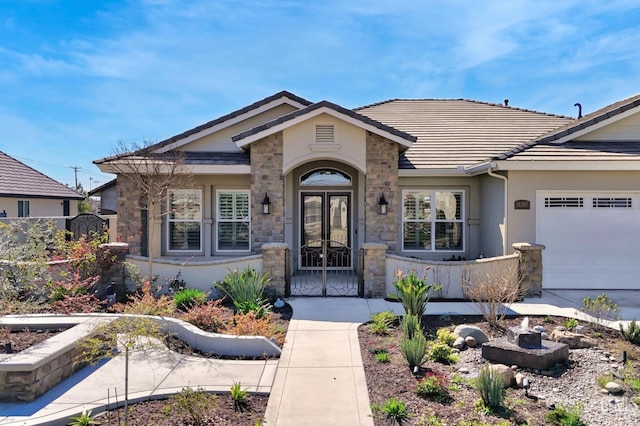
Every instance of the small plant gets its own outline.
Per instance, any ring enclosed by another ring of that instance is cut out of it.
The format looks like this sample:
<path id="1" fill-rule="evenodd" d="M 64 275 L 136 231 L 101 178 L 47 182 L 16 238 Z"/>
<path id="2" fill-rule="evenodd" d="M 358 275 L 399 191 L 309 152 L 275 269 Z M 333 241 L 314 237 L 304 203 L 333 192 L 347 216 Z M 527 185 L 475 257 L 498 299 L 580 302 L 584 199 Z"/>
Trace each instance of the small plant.
<path id="1" fill-rule="evenodd" d="M 413 339 L 414 335 L 421 332 L 419 319 L 417 315 L 405 314 L 401 321 L 401 327 L 402 335 L 409 339 Z"/>
<path id="2" fill-rule="evenodd" d="M 376 313 L 369 315 L 372 320 L 371 329 L 372 333 L 381 335 L 385 335 L 389 333 L 389 329 L 393 323 L 395 321 L 396 317 L 394 313 L 390 311 L 385 311 Z"/>
<path id="3" fill-rule="evenodd" d="M 548 315 L 546 315 L 543 319 L 542 321 L 547 324 L 554 324 L 555 322 L 554 318 L 552 316 Z"/>
<path id="4" fill-rule="evenodd" d="M 271 316 L 269 315 L 258 318 L 254 312 L 251 311 L 243 315 L 234 315 L 232 324 L 227 325 L 227 328 L 220 331 L 224 334 L 230 334 L 248 336 L 264 336 L 270 339 L 275 338 L 280 345 L 284 345 L 284 339 L 286 331 L 283 327 L 271 322 Z"/>
<path id="5" fill-rule="evenodd" d="M 70 426 L 83 426 L 96 425 L 100 423 L 95 420 L 95 416 L 92 416 L 92 410 L 83 410 L 82 415 L 70 418 L 71 421 L 67 424 Z"/>
<path id="6" fill-rule="evenodd" d="M 596 378 L 596 382 L 599 387 L 604 389 L 607 383 L 611 381 L 612 381 L 613 378 L 612 378 L 611 374 L 607 373 L 607 374 L 600 375 Z"/>
<path id="7" fill-rule="evenodd" d="M 640 345 L 640 326 L 638 326 L 635 319 L 628 324 L 626 330 L 622 323 L 619 325 L 621 333 L 626 340 L 635 345 Z"/>
<path id="8" fill-rule="evenodd" d="M 208 417 L 207 413 L 215 408 L 217 398 L 215 395 L 207 393 L 204 389 L 200 388 L 194 390 L 190 388 L 183 388 L 180 392 L 170 397 L 168 405 L 164 407 L 164 415 L 168 418 L 175 414 L 180 415 L 187 415 L 190 420 L 190 424 L 197 426 L 206 424 Z"/>
<path id="9" fill-rule="evenodd" d="M 390 361 L 390 357 L 388 353 L 389 352 L 381 352 L 376 354 L 375 353 L 375 358 L 378 363 L 389 363 Z"/>
<path id="10" fill-rule="evenodd" d="M 547 423 L 554 426 L 583 426 L 586 424 L 581 420 L 582 408 L 582 404 L 577 404 L 569 407 L 560 406 L 548 412 L 546 418 Z"/>
<path id="11" fill-rule="evenodd" d="M 458 360 L 458 356 L 454 354 L 452 348 L 446 344 L 438 341 L 435 341 L 430 347 L 427 354 L 427 358 L 432 361 L 437 362 L 444 364 L 455 364 Z"/>
<path id="12" fill-rule="evenodd" d="M 167 284 L 168 290 L 170 294 L 174 294 L 178 293 L 186 288 L 186 282 L 181 277 L 181 269 L 179 269 L 175 277 L 174 276 L 171 280 L 167 281 Z"/>
<path id="13" fill-rule="evenodd" d="M 207 299 L 207 295 L 204 291 L 196 289 L 190 288 L 186 288 L 174 294 L 173 298 L 177 309 L 184 312 L 191 308 L 199 305 L 203 305 Z"/>
<path id="14" fill-rule="evenodd" d="M 565 325 L 564 325 L 567 330 L 571 330 L 575 328 L 578 324 L 578 323 L 577 319 L 573 318 L 569 318 L 565 323 Z"/>
<path id="15" fill-rule="evenodd" d="M 234 382 L 230 389 L 231 397 L 234 403 L 234 411 L 243 411 L 246 406 L 247 406 L 247 402 L 248 392 L 241 388 L 241 382 Z"/>
<path id="16" fill-rule="evenodd" d="M 379 408 L 385 414 L 386 418 L 395 423 L 400 424 L 409 418 L 409 414 L 407 408 L 406 403 L 402 401 L 395 397 L 391 397 Z"/>
<path id="17" fill-rule="evenodd" d="M 437 330 L 436 335 L 437 339 L 441 342 L 449 346 L 451 346 L 455 341 L 457 336 L 450 330 L 447 328 L 441 328 Z"/>
<path id="18" fill-rule="evenodd" d="M 422 398 L 434 400 L 438 402 L 444 402 L 449 399 L 448 390 L 448 381 L 446 376 L 444 375 L 432 372 L 428 372 L 424 378 L 420 379 L 414 390 L 417 395 Z"/>
<path id="19" fill-rule="evenodd" d="M 246 314 L 253 311 L 258 319 L 270 312 L 268 300 L 264 297 L 265 291 L 270 281 L 267 273 L 261 274 L 254 270 L 250 265 L 242 271 L 232 271 L 225 275 L 222 282 L 213 282 L 214 286 L 230 298 L 239 314 Z"/>
<path id="20" fill-rule="evenodd" d="M 221 299 L 213 301 L 209 301 L 204 304 L 194 306 L 180 316 L 180 318 L 201 329 L 202 330 L 215 333 L 220 331 L 225 328 L 224 317 L 224 309 L 221 305 Z"/>
<path id="21" fill-rule="evenodd" d="M 442 286 L 428 285 L 425 279 L 419 278 L 416 273 L 412 271 L 406 274 L 401 271 L 397 271 L 397 280 L 392 283 L 397 293 L 389 295 L 390 298 L 401 302 L 406 314 L 418 316 L 419 322 L 424 314 L 428 300 L 430 299 L 432 293 L 439 290 Z"/>
<path id="22" fill-rule="evenodd" d="M 416 366 L 420 366 L 424 360 L 426 352 L 426 346 L 427 344 L 426 339 L 422 333 L 416 333 L 411 340 L 410 338 L 403 337 L 400 344 L 401 350 L 409 365 L 410 370 L 413 370 Z"/>
<path id="23" fill-rule="evenodd" d="M 503 386 L 503 381 L 499 374 L 493 374 L 489 368 L 482 368 L 476 380 L 475 385 L 476 389 L 479 393 L 483 404 L 490 412 L 502 406 L 506 392 Z"/>
<path id="24" fill-rule="evenodd" d="M 602 329 L 605 321 L 614 321 L 620 319 L 618 314 L 620 310 L 617 304 L 607 297 L 604 292 L 593 299 L 587 297 L 583 299 L 583 306 L 581 310 L 595 319 L 594 324 L 597 328 Z"/>
<path id="25" fill-rule="evenodd" d="M 131 314 L 146 315 L 168 316 L 175 312 L 175 304 L 172 298 L 163 295 L 159 297 L 156 297 L 151 290 L 151 283 L 147 281 L 143 285 L 139 293 L 129 296 L 129 302 L 125 304 L 119 303 L 111 307 L 115 312 L 119 312 Z"/>

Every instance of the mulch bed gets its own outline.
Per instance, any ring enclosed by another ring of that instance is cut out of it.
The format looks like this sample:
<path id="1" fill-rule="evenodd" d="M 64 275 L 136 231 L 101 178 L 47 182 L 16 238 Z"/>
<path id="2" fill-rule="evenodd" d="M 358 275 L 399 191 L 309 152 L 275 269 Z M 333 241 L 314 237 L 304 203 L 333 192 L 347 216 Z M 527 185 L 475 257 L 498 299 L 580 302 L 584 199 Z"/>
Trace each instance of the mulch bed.
<path id="1" fill-rule="evenodd" d="M 38 344 L 65 330 L 39 330 L 31 331 L 27 329 L 10 332 L 5 329 L 0 329 L 0 354 L 7 354 L 7 343 L 11 343 L 11 349 L 14 353 L 18 353 Z"/>

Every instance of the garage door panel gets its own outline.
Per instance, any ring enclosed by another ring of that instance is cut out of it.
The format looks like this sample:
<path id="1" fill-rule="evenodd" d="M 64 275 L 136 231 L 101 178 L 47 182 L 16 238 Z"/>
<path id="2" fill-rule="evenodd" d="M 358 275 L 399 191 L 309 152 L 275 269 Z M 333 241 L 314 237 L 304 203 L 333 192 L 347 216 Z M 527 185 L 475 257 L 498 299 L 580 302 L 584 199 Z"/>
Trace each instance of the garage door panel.
<path id="1" fill-rule="evenodd" d="M 546 246 L 543 256 L 543 288 L 626 289 L 640 288 L 640 204 L 640 194 L 624 195 L 617 194 L 612 198 L 630 200 L 625 203 L 626 207 L 593 207 L 593 198 L 599 199 L 596 205 L 601 205 L 611 199 L 611 194 L 587 193 L 569 196 L 558 192 L 538 193 L 536 217 L 536 242 Z M 567 207 L 562 204 L 564 200 L 575 200 L 577 196 L 582 197 L 582 207 Z M 545 208 L 545 197 L 555 197 L 556 207 Z"/>

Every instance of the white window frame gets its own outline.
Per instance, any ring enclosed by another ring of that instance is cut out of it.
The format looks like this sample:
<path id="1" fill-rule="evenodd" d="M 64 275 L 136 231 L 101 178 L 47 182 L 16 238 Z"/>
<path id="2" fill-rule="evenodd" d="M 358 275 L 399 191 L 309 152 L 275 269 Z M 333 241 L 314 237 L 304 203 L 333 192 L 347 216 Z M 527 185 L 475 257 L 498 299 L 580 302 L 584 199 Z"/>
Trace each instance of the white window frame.
<path id="1" fill-rule="evenodd" d="M 422 189 L 403 189 L 402 193 L 401 210 L 401 224 L 400 228 L 401 238 L 401 247 L 403 252 L 428 253 L 461 253 L 465 252 L 466 242 L 466 205 L 467 201 L 466 196 L 466 191 L 462 189 L 430 188 L 424 188 Z M 430 242 L 430 249 L 405 249 L 404 240 L 405 235 L 404 228 L 405 223 L 427 223 L 431 225 Z M 461 193 L 460 218 L 455 220 L 447 219 L 438 219 L 435 213 L 436 193 L 442 192 Z M 411 193 L 429 193 L 431 198 L 431 215 L 430 219 L 411 219 L 407 220 L 405 217 L 405 197 Z M 461 223 L 461 249 L 436 249 L 436 223 L 451 223 Z"/>
<path id="2" fill-rule="evenodd" d="M 215 213 L 216 219 L 214 235 L 215 235 L 215 245 L 217 253 L 247 253 L 251 252 L 252 239 L 251 212 L 251 191 L 246 189 L 216 189 L 215 204 Z M 248 236 L 248 249 L 220 249 L 219 238 L 219 225 L 222 223 L 246 223 L 247 223 L 249 235 Z M 220 216 L 220 193 L 248 194 L 248 217 L 241 219 L 222 219 Z"/>
<path id="3" fill-rule="evenodd" d="M 203 235 L 204 231 L 203 224 L 203 201 L 204 201 L 202 189 L 176 189 L 168 189 L 167 205 L 166 236 L 166 251 L 172 253 L 201 253 L 203 250 Z M 171 223 L 183 223 L 187 222 L 197 222 L 200 226 L 200 232 L 199 249 L 195 250 L 183 249 L 171 249 Z M 180 219 L 171 219 L 171 194 L 177 192 L 198 192 L 200 204 L 199 215 L 197 218 Z"/>
<path id="4" fill-rule="evenodd" d="M 20 217 L 30 217 L 30 201 L 28 200 L 19 200 L 18 203 L 17 216 Z"/>

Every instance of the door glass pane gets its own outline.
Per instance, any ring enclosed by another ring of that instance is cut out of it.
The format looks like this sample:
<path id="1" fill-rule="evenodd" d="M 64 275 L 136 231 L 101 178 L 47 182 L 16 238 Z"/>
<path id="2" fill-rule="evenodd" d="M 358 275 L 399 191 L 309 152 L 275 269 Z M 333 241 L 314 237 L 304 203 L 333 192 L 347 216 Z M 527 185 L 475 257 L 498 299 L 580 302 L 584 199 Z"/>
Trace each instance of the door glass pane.
<path id="1" fill-rule="evenodd" d="M 329 237 L 332 243 L 340 243 L 338 245 L 349 246 L 349 197 L 346 195 L 329 195 L 329 210 L 328 215 L 330 236 Z"/>
<path id="2" fill-rule="evenodd" d="M 322 235 L 322 221 L 323 199 L 322 195 L 304 195 L 303 200 L 303 245 L 318 247 L 321 245 Z"/>

